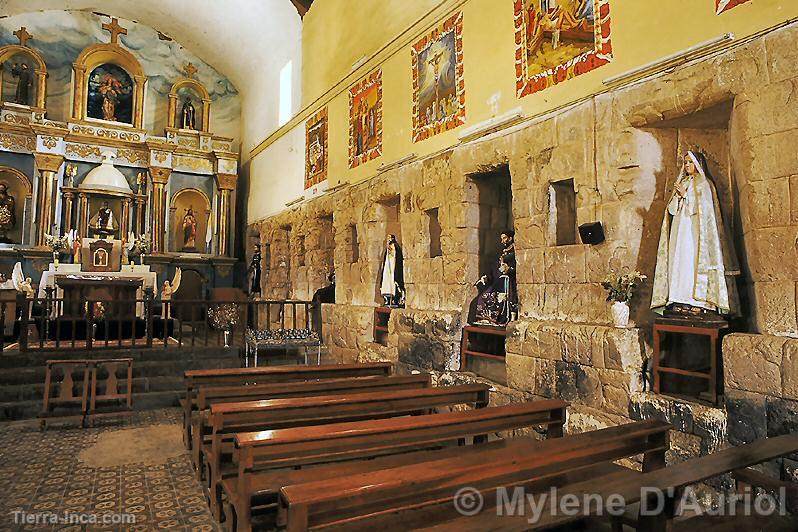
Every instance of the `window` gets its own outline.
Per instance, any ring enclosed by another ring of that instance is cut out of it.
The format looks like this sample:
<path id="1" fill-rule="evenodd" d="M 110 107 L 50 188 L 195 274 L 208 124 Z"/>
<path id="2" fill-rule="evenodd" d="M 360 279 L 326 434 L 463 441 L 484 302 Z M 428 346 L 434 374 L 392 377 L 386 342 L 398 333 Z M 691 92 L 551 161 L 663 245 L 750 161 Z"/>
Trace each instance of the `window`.
<path id="1" fill-rule="evenodd" d="M 556 246 L 577 244 L 576 195 L 573 178 L 565 180 L 551 183 L 549 191 L 550 195 L 550 231 Z"/>
<path id="2" fill-rule="evenodd" d="M 430 241 L 430 248 L 429 252 L 431 258 L 442 256 L 441 241 L 441 237 L 442 229 L 439 221 L 438 212 L 438 208 L 427 210 L 426 213 L 428 220 L 428 226 Z"/>
<path id="3" fill-rule="evenodd" d="M 279 102 L 279 109 L 278 126 L 281 126 L 289 121 L 292 115 L 292 62 L 288 61 L 280 71 Z"/>

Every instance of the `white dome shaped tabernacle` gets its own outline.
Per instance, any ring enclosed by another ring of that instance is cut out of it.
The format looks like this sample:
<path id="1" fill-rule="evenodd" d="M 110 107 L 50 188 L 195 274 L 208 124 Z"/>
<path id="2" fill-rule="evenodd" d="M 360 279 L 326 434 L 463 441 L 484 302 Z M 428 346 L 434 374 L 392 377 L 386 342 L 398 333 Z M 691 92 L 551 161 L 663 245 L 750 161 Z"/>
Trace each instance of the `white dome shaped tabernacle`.
<path id="1" fill-rule="evenodd" d="M 114 167 L 111 161 L 114 157 L 114 153 L 109 151 L 104 151 L 101 155 L 104 161 L 97 167 L 88 172 L 78 189 L 89 189 L 93 191 L 107 191 L 117 193 L 131 194 L 133 193 L 124 175 Z"/>

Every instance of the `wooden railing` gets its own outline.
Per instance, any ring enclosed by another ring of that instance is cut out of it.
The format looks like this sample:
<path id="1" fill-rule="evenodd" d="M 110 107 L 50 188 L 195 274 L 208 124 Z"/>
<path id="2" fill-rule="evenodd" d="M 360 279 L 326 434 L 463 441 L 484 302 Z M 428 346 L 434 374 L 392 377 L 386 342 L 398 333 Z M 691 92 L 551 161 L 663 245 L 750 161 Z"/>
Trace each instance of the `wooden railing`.
<path id="1" fill-rule="evenodd" d="M 310 301 L 288 300 L 236 301 L 230 300 L 185 300 L 161 301 L 154 298 L 151 290 L 145 290 L 143 298 L 124 300 L 103 300 L 67 301 L 54 295 L 54 290 L 48 290 L 46 297 L 26 298 L 20 295 L 16 302 L 0 301 L 0 322 L 5 324 L 7 317 L 14 315 L 12 335 L 0 334 L 0 351 L 8 346 L 9 341 L 18 341 L 20 351 L 45 350 L 75 350 L 140 348 L 144 347 L 183 348 L 217 346 L 244 347 L 247 328 L 263 330 L 286 329 L 313 329 L 321 335 L 321 323 Z M 228 318 L 235 317 L 226 329 L 211 319 L 208 312 L 226 308 Z"/>

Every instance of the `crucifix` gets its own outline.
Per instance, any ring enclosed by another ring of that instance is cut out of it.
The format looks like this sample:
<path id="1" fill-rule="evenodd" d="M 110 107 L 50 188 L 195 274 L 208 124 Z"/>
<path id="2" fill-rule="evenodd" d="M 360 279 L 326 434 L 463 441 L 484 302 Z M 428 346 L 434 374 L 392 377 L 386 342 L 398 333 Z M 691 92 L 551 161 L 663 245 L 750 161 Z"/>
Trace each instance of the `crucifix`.
<path id="1" fill-rule="evenodd" d="M 197 69 L 190 61 L 183 69 L 187 78 L 193 78 L 194 75 L 197 71 Z"/>
<path id="2" fill-rule="evenodd" d="M 33 35 L 28 33 L 25 26 L 22 26 L 19 30 L 12 32 L 19 40 L 19 44 L 24 47 L 27 47 L 27 41 L 33 38 Z"/>
<path id="3" fill-rule="evenodd" d="M 443 55 L 443 51 L 439 51 L 427 60 L 428 62 L 433 68 L 435 79 L 435 105 L 436 107 L 434 111 L 433 116 L 437 116 L 438 112 L 439 98 L 439 77 L 440 63 L 442 59 Z"/>
<path id="4" fill-rule="evenodd" d="M 117 18 L 113 18 L 110 24 L 106 23 L 102 24 L 102 29 L 109 31 L 111 34 L 111 44 L 117 44 L 119 34 L 127 35 L 127 29 L 119 25 Z"/>

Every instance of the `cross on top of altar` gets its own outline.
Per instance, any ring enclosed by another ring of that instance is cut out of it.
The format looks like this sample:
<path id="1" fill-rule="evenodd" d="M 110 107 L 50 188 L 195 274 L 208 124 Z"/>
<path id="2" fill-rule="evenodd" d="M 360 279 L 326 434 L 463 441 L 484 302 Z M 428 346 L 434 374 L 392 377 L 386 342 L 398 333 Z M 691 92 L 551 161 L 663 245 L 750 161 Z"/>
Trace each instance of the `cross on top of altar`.
<path id="1" fill-rule="evenodd" d="M 19 44 L 24 47 L 27 47 L 27 41 L 33 38 L 32 34 L 28 33 L 25 26 L 22 26 L 19 30 L 12 32 L 19 40 Z"/>
<path id="2" fill-rule="evenodd" d="M 127 29 L 119 25 L 117 18 L 113 18 L 110 24 L 106 23 L 102 24 L 102 28 L 110 32 L 111 34 L 111 44 L 116 44 L 118 40 L 118 35 L 120 34 L 127 35 Z"/>
<path id="3" fill-rule="evenodd" d="M 183 69 L 187 78 L 193 78 L 194 75 L 197 71 L 197 69 L 190 61 Z"/>

